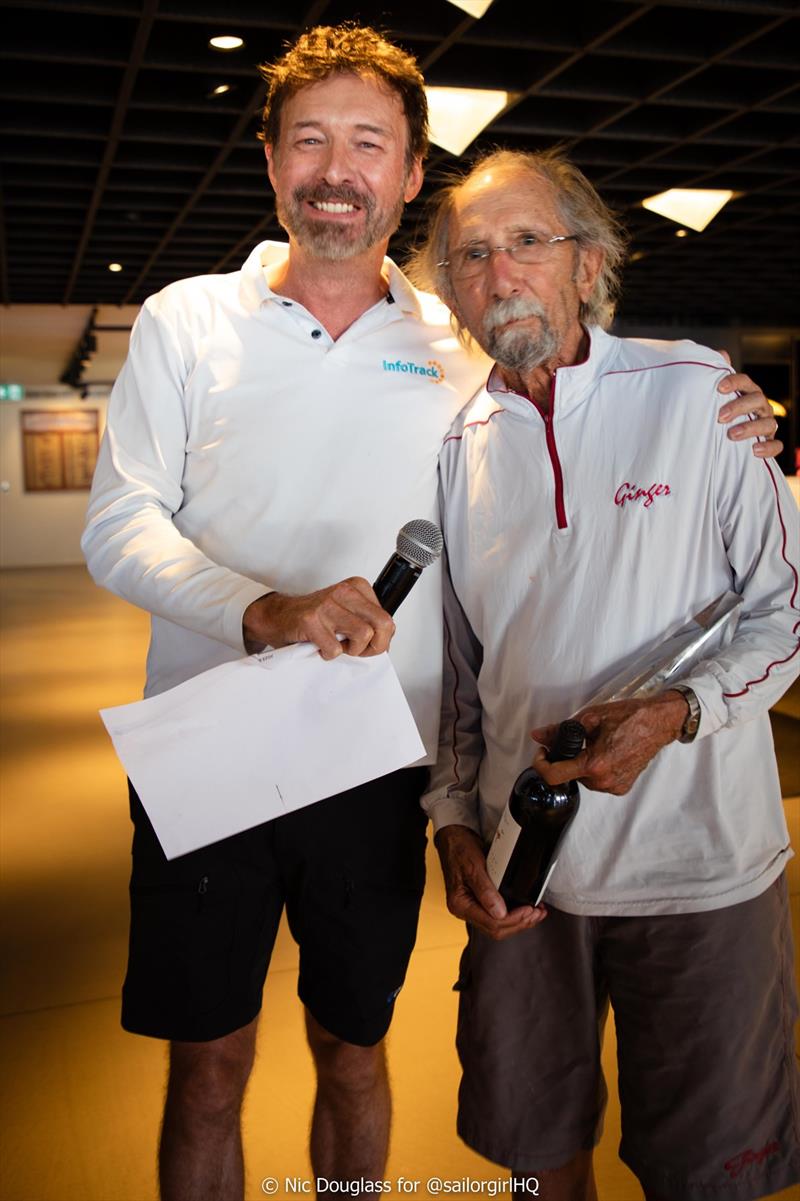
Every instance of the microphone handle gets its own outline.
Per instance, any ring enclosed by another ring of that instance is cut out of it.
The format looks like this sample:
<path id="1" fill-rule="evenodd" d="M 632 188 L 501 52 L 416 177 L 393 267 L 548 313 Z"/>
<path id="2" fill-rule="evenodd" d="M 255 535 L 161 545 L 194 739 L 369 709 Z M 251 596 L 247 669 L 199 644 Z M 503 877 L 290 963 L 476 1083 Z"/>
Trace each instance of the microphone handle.
<path id="1" fill-rule="evenodd" d="M 422 568 L 412 563 L 395 552 L 387 562 L 373 586 L 380 605 L 388 614 L 393 615 L 421 574 Z"/>

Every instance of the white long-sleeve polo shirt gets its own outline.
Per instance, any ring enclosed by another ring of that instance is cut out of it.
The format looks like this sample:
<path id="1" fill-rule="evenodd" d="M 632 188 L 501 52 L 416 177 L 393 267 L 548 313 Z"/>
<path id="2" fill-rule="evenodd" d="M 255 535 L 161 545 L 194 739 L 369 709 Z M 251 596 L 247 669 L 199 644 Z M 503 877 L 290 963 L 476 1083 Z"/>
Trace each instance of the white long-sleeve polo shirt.
<path id="1" fill-rule="evenodd" d="M 271 290 L 265 274 L 286 259 L 286 245 L 264 242 L 255 248 L 239 272 L 181 280 L 146 301 L 133 329 L 128 357 L 113 390 L 82 545 L 94 580 L 153 614 L 145 695 L 156 694 L 204 670 L 243 655 L 242 618 L 247 605 L 271 589 L 302 595 L 355 574 L 373 580 L 394 548 L 398 528 L 414 517 L 438 521 L 437 456 L 454 416 L 487 378 L 487 359 L 465 353 L 450 329 L 448 310 L 435 299 L 415 291 L 390 259 L 384 265 L 390 293 L 334 341 L 307 309 Z M 391 654 L 430 757 L 436 748 L 441 680 L 441 573 L 438 564 L 426 570 L 399 612 Z"/>
<path id="2" fill-rule="evenodd" d="M 743 595 L 742 617 L 732 643 L 692 670 L 686 680 L 698 695 L 702 713 L 698 739 L 691 745 L 672 743 L 657 755 L 627 795 L 620 797 L 582 789 L 581 807 L 567 837 L 548 891 L 548 902 L 571 913 L 622 914 L 682 912 L 724 907 L 757 896 L 779 875 L 790 854 L 767 710 L 799 670 L 798 513 L 777 465 L 730 441 L 717 419 L 717 384 L 729 369 L 716 353 L 690 342 L 658 343 L 617 339 L 593 328 L 586 362 L 556 371 L 549 415 L 522 396 L 503 390 L 499 374 L 456 421 L 440 458 L 451 588 L 446 589 L 447 640 L 440 756 L 425 803 L 436 825 L 465 824 L 491 838 L 517 774 L 532 760 L 530 729 L 572 716 L 610 678 L 729 587 Z"/>

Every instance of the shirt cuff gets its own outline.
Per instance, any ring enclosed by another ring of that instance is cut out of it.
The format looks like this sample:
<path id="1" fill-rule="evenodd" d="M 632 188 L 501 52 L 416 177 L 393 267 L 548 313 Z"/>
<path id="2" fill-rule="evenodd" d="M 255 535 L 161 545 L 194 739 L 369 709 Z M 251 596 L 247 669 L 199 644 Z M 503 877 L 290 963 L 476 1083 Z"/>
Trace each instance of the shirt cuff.
<path id="1" fill-rule="evenodd" d="M 700 707 L 700 722 L 694 742 L 698 742 L 727 725 L 729 715 L 727 707 L 722 696 L 723 686 L 712 672 L 707 671 L 697 675 L 690 675 L 678 681 L 692 689 L 697 697 Z"/>
<path id="2" fill-rule="evenodd" d="M 223 641 L 242 654 L 247 654 L 244 644 L 243 629 L 242 623 L 245 611 L 252 602 L 268 594 L 274 590 L 261 583 L 241 577 L 242 585 L 226 604 L 223 616 Z"/>
<path id="3" fill-rule="evenodd" d="M 424 795 L 420 802 L 432 821 L 434 833 L 444 826 L 453 825 L 465 826 L 482 836 L 479 818 L 475 802 L 461 795 L 453 795 L 449 796 L 434 792 Z"/>

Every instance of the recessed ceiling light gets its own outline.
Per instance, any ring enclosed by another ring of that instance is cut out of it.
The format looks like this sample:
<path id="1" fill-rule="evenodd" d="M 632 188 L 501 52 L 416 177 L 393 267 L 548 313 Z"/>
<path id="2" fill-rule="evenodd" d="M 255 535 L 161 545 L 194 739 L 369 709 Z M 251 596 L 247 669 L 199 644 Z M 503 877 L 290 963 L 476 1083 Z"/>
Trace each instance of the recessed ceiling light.
<path id="1" fill-rule="evenodd" d="M 243 47 L 244 43 L 243 39 L 237 36 L 225 35 L 223 36 L 215 36 L 209 40 L 209 46 L 215 49 L 223 51 L 231 51 Z"/>
<path id="2" fill-rule="evenodd" d="M 505 91 L 467 88 L 426 87 L 429 108 L 430 134 L 431 141 L 455 155 L 460 155 L 487 125 L 508 105 L 511 94 Z"/>
<path id="3" fill-rule="evenodd" d="M 732 190 L 669 189 L 668 191 L 652 196 L 642 201 L 643 207 L 698 232 L 702 232 L 728 201 L 736 195 Z"/>
<path id="4" fill-rule="evenodd" d="M 646 257 L 646 252 L 642 250 L 637 250 L 630 255 L 629 261 L 632 263 L 638 262 Z"/>
<path id="5" fill-rule="evenodd" d="M 225 94 L 231 90 L 231 85 L 226 83 L 215 86 L 212 90 L 210 94 L 212 96 L 217 96 Z"/>
<path id="6" fill-rule="evenodd" d="M 117 262 L 113 262 L 108 265 L 108 270 L 114 273 L 122 272 L 123 268 L 122 264 Z"/>
<path id="7" fill-rule="evenodd" d="M 481 18 L 490 6 L 493 0 L 449 0 L 450 3 L 466 12 L 470 15 L 477 19 Z"/>
<path id="8" fill-rule="evenodd" d="M 675 236 L 680 238 L 684 238 L 688 236 L 688 232 L 685 228 L 681 228 L 675 231 Z"/>

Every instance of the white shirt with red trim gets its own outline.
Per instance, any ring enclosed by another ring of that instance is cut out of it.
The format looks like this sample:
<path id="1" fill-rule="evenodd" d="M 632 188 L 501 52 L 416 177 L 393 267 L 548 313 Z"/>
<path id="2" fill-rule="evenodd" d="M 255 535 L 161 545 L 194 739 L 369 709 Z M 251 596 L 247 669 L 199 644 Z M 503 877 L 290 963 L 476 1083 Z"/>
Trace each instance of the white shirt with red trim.
<path id="1" fill-rule="evenodd" d="M 530 729 L 571 716 L 610 678 L 728 588 L 743 595 L 742 617 L 732 642 L 685 677 L 702 705 L 698 739 L 691 745 L 672 743 L 657 755 L 627 795 L 618 797 L 583 789 L 580 812 L 569 831 L 546 897 L 551 905 L 575 914 L 650 914 L 723 908 L 758 895 L 779 875 L 791 854 L 767 711 L 799 672 L 798 511 L 778 467 L 728 439 L 717 419 L 717 384 L 729 368 L 715 352 L 689 342 L 668 343 L 618 339 L 594 328 L 588 360 L 555 373 L 549 416 L 524 397 L 503 390 L 499 372 L 456 422 L 439 456 L 452 589 L 445 588 L 447 632 L 440 757 L 424 802 L 436 825 L 464 824 L 491 838 L 516 776 L 532 759 Z"/>
<path id="2" fill-rule="evenodd" d="M 94 580 L 153 614 L 146 694 L 156 694 L 204 670 L 243 655 L 242 616 L 248 604 L 271 589 L 305 594 L 354 574 L 374 580 L 394 548 L 398 529 L 413 517 L 438 521 L 437 464 L 439 449 L 456 413 L 485 381 L 489 365 L 484 355 L 468 355 L 451 332 L 448 310 L 434 298 L 415 291 L 390 259 L 383 265 L 390 295 L 368 310 L 336 341 L 303 306 L 272 291 L 266 276 L 286 258 L 286 245 L 262 242 L 237 272 L 178 281 L 145 302 L 132 333 L 129 355 L 113 390 L 82 543 Z M 391 654 L 431 759 L 435 756 L 439 716 L 442 638 L 440 566 L 427 569 L 399 612 Z"/>

